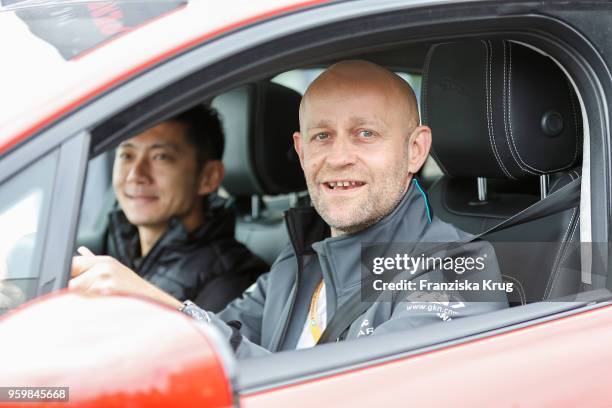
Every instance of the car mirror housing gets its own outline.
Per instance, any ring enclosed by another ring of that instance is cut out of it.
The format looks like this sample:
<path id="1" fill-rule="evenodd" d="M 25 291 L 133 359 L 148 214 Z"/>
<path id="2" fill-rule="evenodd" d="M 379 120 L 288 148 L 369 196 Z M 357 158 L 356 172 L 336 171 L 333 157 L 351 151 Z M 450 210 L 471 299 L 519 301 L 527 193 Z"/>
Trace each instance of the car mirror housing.
<path id="1" fill-rule="evenodd" d="M 44 296 L 8 313 L 0 319 L 0 385 L 14 387 L 68 387 L 68 400 L 72 406 L 135 406 L 228 407 L 234 404 L 233 384 L 235 376 L 235 359 L 229 347 L 210 325 L 193 320 L 173 309 L 149 300 L 123 295 L 91 296 L 63 290 L 58 294 Z M 22 403 L 14 400 L 17 407 Z"/>

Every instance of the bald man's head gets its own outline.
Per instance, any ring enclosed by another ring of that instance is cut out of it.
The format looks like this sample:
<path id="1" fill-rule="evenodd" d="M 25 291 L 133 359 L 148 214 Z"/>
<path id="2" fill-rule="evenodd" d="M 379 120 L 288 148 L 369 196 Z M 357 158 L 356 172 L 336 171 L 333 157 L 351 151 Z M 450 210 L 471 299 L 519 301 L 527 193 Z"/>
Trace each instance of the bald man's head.
<path id="1" fill-rule="evenodd" d="M 332 65 L 311 83 L 304 94 L 300 104 L 300 127 L 303 132 L 303 118 L 309 99 L 318 95 L 335 90 L 338 91 L 344 88 L 354 89 L 359 88 L 373 88 L 388 98 L 391 104 L 395 105 L 398 113 L 404 121 L 407 131 L 411 132 L 419 123 L 418 107 L 415 93 L 409 84 L 396 74 L 378 65 L 367 61 L 357 60 L 347 60 Z"/>
<path id="2" fill-rule="evenodd" d="M 428 154 L 431 141 L 429 127 L 419 126 L 417 103 L 413 90 L 407 83 L 395 74 L 370 62 L 360 61 L 345 61 L 332 65 L 309 86 L 300 104 L 300 132 L 294 133 L 294 144 L 302 165 L 311 199 L 318 212 L 331 228 L 333 235 L 356 232 L 376 222 L 392 211 L 400 201 L 407 189 L 413 173 L 419 170 Z"/>

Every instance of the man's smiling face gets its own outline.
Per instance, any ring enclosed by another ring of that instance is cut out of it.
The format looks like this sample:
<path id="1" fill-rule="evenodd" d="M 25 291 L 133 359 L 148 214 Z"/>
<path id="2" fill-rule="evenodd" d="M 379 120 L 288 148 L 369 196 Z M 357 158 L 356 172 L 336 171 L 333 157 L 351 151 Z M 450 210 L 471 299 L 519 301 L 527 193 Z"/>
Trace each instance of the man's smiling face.
<path id="1" fill-rule="evenodd" d="M 199 178 L 199 170 L 195 150 L 186 140 L 184 124 L 174 121 L 163 122 L 139 135 L 124 142 L 117 149 L 113 172 L 113 184 L 118 201 L 130 223 L 138 226 L 163 227 L 172 216 L 185 217 L 197 209 Z"/>
<path id="2" fill-rule="evenodd" d="M 416 108 L 397 88 L 397 81 L 386 77 L 385 72 L 354 72 L 363 64 L 348 63 L 348 68 L 336 73 L 332 70 L 321 76 L 309 89 L 302 102 L 300 117 L 301 132 L 294 134 L 294 141 L 305 175 L 310 196 L 317 211 L 332 229 L 334 235 L 355 232 L 375 223 L 393 210 L 402 198 L 410 180 L 409 139 L 416 126 L 415 118 Z"/>

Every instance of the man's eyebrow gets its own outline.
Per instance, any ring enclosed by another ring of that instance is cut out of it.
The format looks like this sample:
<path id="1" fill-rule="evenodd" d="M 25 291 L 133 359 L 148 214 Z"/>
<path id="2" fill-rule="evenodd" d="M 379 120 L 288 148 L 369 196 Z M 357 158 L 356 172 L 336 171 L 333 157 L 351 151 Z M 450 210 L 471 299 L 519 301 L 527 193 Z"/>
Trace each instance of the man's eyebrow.
<path id="1" fill-rule="evenodd" d="M 180 149 L 179 145 L 173 142 L 156 142 L 148 146 L 144 147 L 148 148 L 152 150 L 155 149 L 170 149 L 180 153 Z M 133 142 L 126 141 L 119 144 L 118 148 L 130 148 L 137 149 L 138 147 Z"/>
<path id="2" fill-rule="evenodd" d="M 179 146 L 175 143 L 171 142 L 157 142 L 159 143 L 155 143 L 150 146 L 151 149 L 158 149 L 169 148 L 177 152 L 181 151 L 180 150 Z"/>
<path id="3" fill-rule="evenodd" d="M 120 143 L 118 147 L 121 148 L 135 148 L 134 144 L 128 141 L 126 141 L 121 143 Z"/>
<path id="4" fill-rule="evenodd" d="M 320 120 L 320 121 L 313 124 L 307 127 L 307 130 L 318 129 L 328 128 L 331 127 L 330 122 L 326 120 Z"/>
<path id="5" fill-rule="evenodd" d="M 386 125 L 384 121 L 374 117 L 368 118 L 358 116 L 354 116 L 349 118 L 349 122 L 352 127 L 356 127 L 360 126 L 369 125 L 379 127 L 386 128 Z M 307 127 L 307 130 L 331 128 L 333 126 L 330 121 L 323 119 Z"/>
<path id="6" fill-rule="evenodd" d="M 353 127 L 361 126 L 366 125 L 373 125 L 379 127 L 386 127 L 384 121 L 378 119 L 373 117 L 372 118 L 354 117 L 350 117 L 349 121 Z"/>

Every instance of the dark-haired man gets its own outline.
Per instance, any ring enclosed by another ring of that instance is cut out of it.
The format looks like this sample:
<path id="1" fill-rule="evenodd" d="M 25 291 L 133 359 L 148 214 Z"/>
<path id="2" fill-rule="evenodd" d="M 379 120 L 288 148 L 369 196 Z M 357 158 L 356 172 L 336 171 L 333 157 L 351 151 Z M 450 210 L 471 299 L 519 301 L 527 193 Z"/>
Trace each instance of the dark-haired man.
<path id="1" fill-rule="evenodd" d="M 151 128 L 121 143 L 117 149 L 113 170 L 113 185 L 120 209 L 110 214 L 105 252 L 131 268 L 148 281 L 179 299 L 191 299 L 203 307 L 218 311 L 243 292 L 268 266 L 234 239 L 234 214 L 224 207 L 225 201 L 214 194 L 224 177 L 224 167 L 221 161 L 224 147 L 224 138 L 220 121 L 214 111 L 200 105 Z"/>

